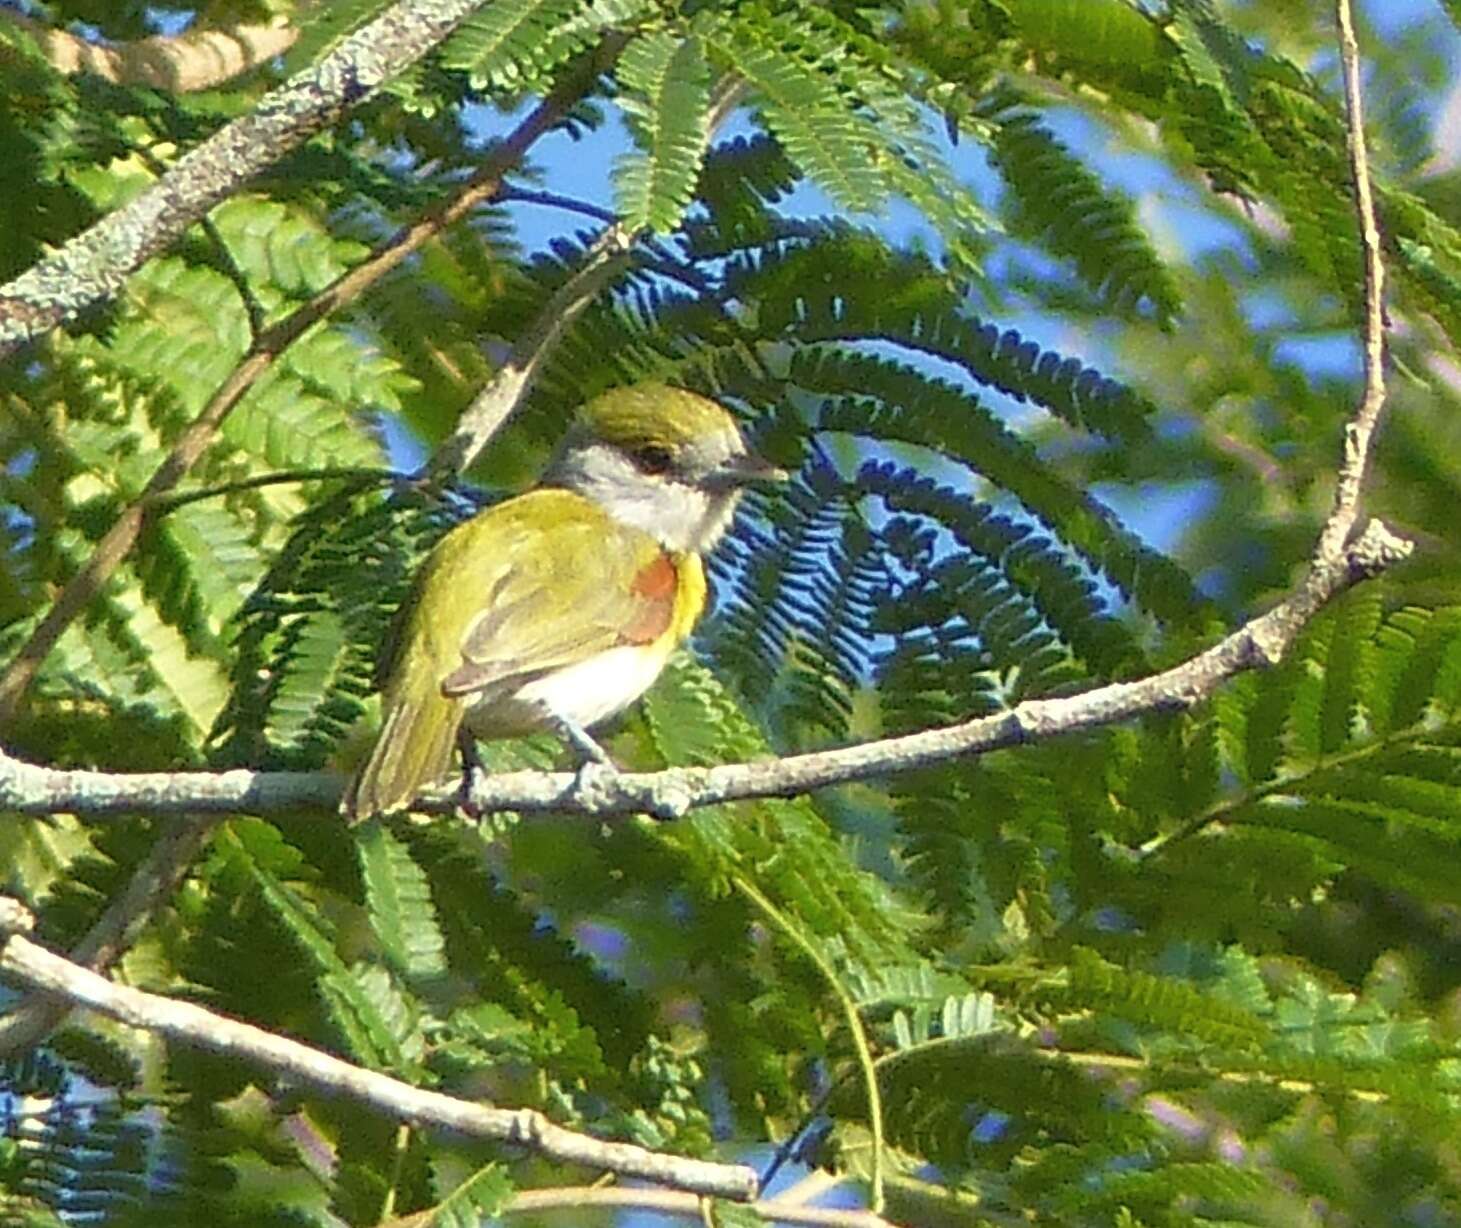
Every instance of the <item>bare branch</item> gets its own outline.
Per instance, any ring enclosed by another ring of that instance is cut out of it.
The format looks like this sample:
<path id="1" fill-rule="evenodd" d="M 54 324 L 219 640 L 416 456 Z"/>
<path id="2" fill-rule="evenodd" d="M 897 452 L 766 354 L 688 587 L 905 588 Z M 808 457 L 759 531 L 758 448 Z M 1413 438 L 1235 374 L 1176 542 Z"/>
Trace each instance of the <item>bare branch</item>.
<path id="1" fill-rule="evenodd" d="M 429 472 L 439 475 L 458 473 L 468 468 L 525 397 L 553 346 L 621 267 L 632 246 L 634 236 L 617 222 L 606 228 L 586 252 L 583 263 L 548 300 L 515 343 L 507 361 L 460 416 L 456 429 L 438 448 L 429 465 Z"/>
<path id="2" fill-rule="evenodd" d="M 161 834 L 132 875 L 125 889 L 111 902 L 71 952 L 71 958 L 82 966 L 98 972 L 108 969 L 133 942 L 156 908 L 172 895 L 213 828 L 212 822 L 174 823 Z M 62 1023 L 71 1008 L 67 1001 L 51 996 L 29 995 L 0 1018 L 0 1057 L 12 1057 L 31 1049 Z"/>
<path id="3" fill-rule="evenodd" d="M 616 1209 L 650 1211 L 702 1222 L 702 1199 L 693 1194 L 670 1191 L 608 1186 L 604 1187 L 555 1187 L 522 1191 L 514 1195 L 500 1211 L 504 1215 L 550 1212 Z M 880 1216 L 866 1210 L 806 1207 L 799 1202 L 777 1199 L 753 1201 L 750 1206 L 766 1223 L 805 1226 L 809 1228 L 893 1228 L 892 1223 Z"/>
<path id="4" fill-rule="evenodd" d="M 484 0 L 402 0 L 343 40 L 334 50 L 266 96 L 254 111 L 232 122 L 179 160 L 162 179 L 0 289 L 0 359 L 121 290 L 128 276 L 242 184 L 317 133 L 443 39 Z"/>
<path id="5" fill-rule="evenodd" d="M 298 29 L 282 21 L 269 25 L 239 25 L 216 29 L 192 30 L 176 36 L 159 36 L 102 46 L 62 30 L 52 29 L 11 10 L 0 10 L 0 18 L 26 30 L 35 40 L 46 58 L 58 71 L 69 75 L 86 72 L 117 84 L 143 86 L 180 93 L 211 89 L 287 51 L 298 39 Z"/>
<path id="6" fill-rule="evenodd" d="M 1183 709 L 1210 697 L 1225 681 L 1245 670 L 1277 662 L 1321 606 L 1340 591 L 1409 555 L 1410 545 L 1373 520 L 1334 566 L 1315 567 L 1295 595 L 1185 662 L 1141 680 L 1111 684 L 1076 695 L 1026 701 L 1006 711 L 951 726 L 829 750 L 746 763 L 678 768 L 650 773 L 603 773 L 584 781 L 577 774 L 529 771 L 475 776 L 469 800 L 482 811 L 566 812 L 597 816 L 644 814 L 673 819 L 699 806 L 760 797 L 793 796 L 821 788 L 878 777 L 1119 722 L 1154 711 Z M 0 810 L 36 815 L 64 812 L 98 816 L 145 812 L 168 815 L 245 813 L 266 816 L 310 808 L 333 814 L 345 781 L 325 772 L 123 773 L 54 769 L 21 762 L 0 752 Z M 462 802 L 459 790 L 424 794 L 415 808 L 427 813 L 452 813 Z"/>
<path id="7" fill-rule="evenodd" d="M 528 394 L 552 348 L 623 265 L 636 241 L 644 236 L 645 230 L 631 231 L 612 219 L 586 253 L 581 265 L 549 299 L 515 343 L 509 359 L 460 416 L 456 429 L 439 447 L 427 466 L 427 473 L 439 476 L 459 473 L 469 467 Z M 718 85 L 707 122 L 710 135 L 729 118 L 743 90 L 737 79 L 727 76 Z M 561 206 L 564 197 L 552 200 Z M 615 56 L 622 42 L 610 53 Z"/>
<path id="8" fill-rule="evenodd" d="M 757 1182 L 753 1169 L 653 1152 L 632 1144 L 600 1140 L 562 1127 L 535 1111 L 501 1109 L 416 1088 L 404 1082 L 348 1063 L 314 1048 L 191 1004 L 119 986 L 26 938 L 34 922 L 20 903 L 0 896 L 0 972 L 34 990 L 62 996 L 72 1005 L 93 1009 L 131 1025 L 197 1048 L 257 1063 L 320 1094 L 350 1098 L 403 1121 L 524 1146 L 562 1163 L 582 1165 L 710 1196 L 744 1201 L 754 1197 Z"/>
<path id="9" fill-rule="evenodd" d="M 1386 394 L 1384 368 L 1385 353 L 1384 264 L 1370 178 L 1364 125 L 1359 51 L 1354 29 L 1350 0 L 1335 0 L 1347 116 L 1347 140 L 1364 262 L 1365 299 L 1364 390 L 1360 405 L 1346 429 L 1344 455 L 1337 479 L 1332 510 L 1323 530 L 1316 551 L 1316 564 L 1340 556 L 1358 521 L 1361 494 L 1372 451 L 1373 436 L 1383 410 Z"/>

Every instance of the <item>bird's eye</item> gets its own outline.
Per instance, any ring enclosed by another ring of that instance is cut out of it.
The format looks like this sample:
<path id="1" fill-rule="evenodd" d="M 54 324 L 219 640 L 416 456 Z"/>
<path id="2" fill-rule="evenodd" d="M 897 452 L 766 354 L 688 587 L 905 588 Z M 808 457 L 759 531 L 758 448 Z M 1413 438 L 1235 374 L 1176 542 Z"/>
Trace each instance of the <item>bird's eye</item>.
<path id="1" fill-rule="evenodd" d="M 674 459 L 669 449 L 660 445 L 649 444 L 638 448 L 633 454 L 634 463 L 641 472 L 653 475 L 663 474 L 671 468 Z"/>

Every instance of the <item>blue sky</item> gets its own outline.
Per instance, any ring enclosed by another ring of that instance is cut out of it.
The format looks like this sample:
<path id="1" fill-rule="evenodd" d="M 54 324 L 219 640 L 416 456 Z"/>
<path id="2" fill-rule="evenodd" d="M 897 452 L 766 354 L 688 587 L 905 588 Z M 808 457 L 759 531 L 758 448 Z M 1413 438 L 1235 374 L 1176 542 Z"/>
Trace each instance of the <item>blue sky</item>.
<path id="1" fill-rule="evenodd" d="M 1243 249 L 1243 231 L 1191 185 L 1173 176 L 1158 158 L 1121 146 L 1086 115 L 1072 108 L 1051 113 L 1051 124 L 1061 138 L 1081 152 L 1104 179 L 1136 199 L 1166 256 L 1176 263 L 1195 260 L 1220 248 Z M 549 190 L 600 204 L 612 202 L 611 175 L 614 161 L 628 146 L 628 136 L 615 114 L 598 130 L 576 141 L 557 132 L 534 148 L 534 163 Z M 1200 483 L 1137 490 L 1103 487 L 1097 492 L 1133 529 L 1160 550 L 1176 547 L 1188 518 L 1201 511 L 1207 500 Z M 996 320 L 1003 327 L 1013 327 L 1043 344 L 1120 376 L 1119 365 L 1099 339 L 1059 318 L 1028 310 L 1001 313 Z M 1337 375 L 1359 378 L 1359 350 L 1354 338 L 1343 335 L 1295 335 L 1280 343 L 1278 354 L 1315 378 Z M 510 206 L 524 246 L 537 250 L 565 230 L 588 229 L 588 220 L 551 207 L 524 204 Z M 1435 0 L 1371 0 L 1362 6 L 1384 34 L 1392 36 L 1437 11 Z M 855 219 L 875 226 L 895 242 L 923 241 L 937 251 L 937 239 L 912 208 L 896 203 L 884 217 Z M 948 151 L 955 168 L 988 202 L 997 199 L 998 183 L 976 142 L 966 141 Z M 786 211 L 804 216 L 836 213 L 829 200 L 815 188 L 802 187 L 785 202 Z M 523 112 L 505 116 L 484 107 L 474 109 L 470 123 L 485 138 L 503 133 Z M 1017 423 L 1021 415 L 1036 412 L 981 390 L 982 399 Z M 721 137 L 750 129 L 745 114 L 735 116 Z M 1461 40 L 1453 39 L 1447 53 L 1453 67 L 1461 63 Z M 1274 305 L 1256 298 L 1253 307 L 1256 323 Z M 1433 113 L 1445 99 L 1432 99 Z"/>

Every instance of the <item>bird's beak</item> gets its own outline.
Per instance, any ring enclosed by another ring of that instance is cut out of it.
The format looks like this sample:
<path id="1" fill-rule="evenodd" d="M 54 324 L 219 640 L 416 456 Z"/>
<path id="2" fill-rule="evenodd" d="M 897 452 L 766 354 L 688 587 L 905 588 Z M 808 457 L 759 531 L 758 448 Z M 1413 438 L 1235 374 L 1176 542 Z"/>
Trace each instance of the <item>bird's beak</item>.
<path id="1" fill-rule="evenodd" d="M 756 484 L 788 481 L 790 475 L 787 471 L 772 464 L 754 453 L 744 452 L 731 456 L 708 475 L 710 484 L 730 488 L 740 487 Z"/>

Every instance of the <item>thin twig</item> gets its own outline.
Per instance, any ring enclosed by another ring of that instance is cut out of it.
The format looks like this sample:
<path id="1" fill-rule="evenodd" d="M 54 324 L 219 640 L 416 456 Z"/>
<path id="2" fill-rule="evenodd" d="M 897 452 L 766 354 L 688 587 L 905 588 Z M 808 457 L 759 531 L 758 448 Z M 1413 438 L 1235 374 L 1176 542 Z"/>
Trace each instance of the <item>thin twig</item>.
<path id="1" fill-rule="evenodd" d="M 858 1009 L 834 968 L 821 951 L 757 888 L 742 876 L 735 876 L 731 883 L 748 900 L 788 939 L 811 961 L 836 996 L 848 1026 L 865 1087 L 872 1140 L 872 1156 L 870 1186 L 870 1202 L 873 1213 L 881 1213 L 884 1207 L 883 1164 L 884 1141 L 882 1104 L 875 1059 Z"/>
<path id="2" fill-rule="evenodd" d="M 602 1140 L 561 1127 L 533 1109 L 506 1110 L 414 1087 L 402 1081 L 357 1066 L 293 1040 L 188 1003 L 121 986 L 54 953 L 26 937 L 34 921 L 18 902 L 0 897 L 0 973 L 43 993 L 63 995 L 71 1004 L 94 1009 L 125 1023 L 191 1046 L 255 1063 L 319 1094 L 349 1098 L 406 1122 L 522 1146 L 562 1163 L 587 1166 L 700 1194 L 746 1201 L 757 1193 L 753 1169 L 659 1153 L 631 1144 Z"/>
<path id="3" fill-rule="evenodd" d="M 1385 351 L 1384 267 L 1382 245 L 1374 205 L 1363 116 L 1361 65 L 1350 0 L 1335 0 L 1347 117 L 1347 138 L 1359 234 L 1364 257 L 1363 389 L 1360 402 L 1345 428 L 1344 448 L 1330 511 L 1317 542 L 1307 576 L 1294 600 L 1302 599 L 1306 592 L 1321 591 L 1352 551 L 1365 482 L 1373 454 L 1374 438 L 1386 404 Z M 1169 837 L 1152 842 L 1143 853 L 1150 856 L 1178 840 L 1187 840 L 1229 811 L 1225 803 L 1189 820 Z M 1411 542 L 1393 539 L 1409 553 Z M 1371 521 L 1365 532 L 1371 532 L 1379 522 Z"/>
<path id="4" fill-rule="evenodd" d="M 425 471 L 434 476 L 466 470 L 525 398 L 553 347 L 574 321 L 621 268 L 632 246 L 634 235 L 617 222 L 608 225 L 586 252 L 582 263 L 559 289 L 552 294 L 516 341 L 510 355 L 499 371 L 462 413 L 455 430 L 438 448 Z"/>
<path id="5" fill-rule="evenodd" d="M 404 482 L 409 480 L 406 475 L 394 470 L 370 467 L 327 467 L 315 469 L 280 470 L 214 486 L 176 492 L 158 497 L 150 506 L 155 514 L 165 514 L 190 504 L 235 493 L 276 485 L 335 480 L 370 483 Z"/>
<path id="6" fill-rule="evenodd" d="M 1373 436 L 1381 416 L 1386 398 L 1384 366 L 1385 358 L 1384 268 L 1381 239 L 1375 212 L 1364 127 L 1360 55 L 1354 29 L 1350 0 L 1335 0 L 1347 117 L 1347 140 L 1361 243 L 1364 255 L 1364 391 L 1360 405 L 1346 428 L 1344 457 L 1338 475 L 1331 513 L 1324 527 L 1316 551 L 1316 561 L 1340 555 L 1358 521 L 1361 495 L 1372 452 Z"/>
<path id="7" fill-rule="evenodd" d="M 612 209 L 560 193 L 511 185 L 503 187 L 497 198 L 499 202 L 509 204 L 516 203 L 538 205 L 575 213 L 606 224 L 611 224 L 617 220 L 617 215 Z"/>
<path id="8" fill-rule="evenodd" d="M 233 283 L 238 291 L 249 325 L 251 347 L 256 346 L 267 325 L 265 310 L 250 286 L 245 274 L 210 215 L 204 215 L 199 222 L 201 228 L 220 254 L 225 273 Z"/>
<path id="9" fill-rule="evenodd" d="M 570 326 L 620 270 L 644 230 L 632 231 L 605 213 L 608 224 L 584 255 L 582 263 L 549 299 L 517 340 L 507 361 L 460 416 L 456 429 L 439 447 L 424 470 L 429 474 L 459 473 L 467 469 L 525 399 L 551 351 Z M 711 136 L 733 111 L 744 88 L 737 78 L 726 76 L 718 83 L 707 119 L 707 132 Z M 567 198 L 555 198 L 551 203 L 566 207 Z M 546 193 L 539 200 L 549 204 Z M 514 192 L 523 199 L 521 189 Z"/>
<path id="10" fill-rule="evenodd" d="M 663 241 L 640 235 L 639 243 L 643 250 L 652 254 L 653 260 L 640 260 L 639 267 L 678 281 L 699 293 L 708 296 L 715 292 L 715 284 L 695 266 L 679 256 Z M 607 223 L 615 221 L 616 215 L 612 210 L 577 198 L 554 192 L 510 186 L 503 188 L 496 198 L 501 203 L 531 204 L 560 209 Z"/>
<path id="11" fill-rule="evenodd" d="M 199 220 L 199 225 L 217 253 L 221 270 L 238 292 L 249 326 L 250 348 L 256 345 L 266 326 L 266 313 L 249 283 L 246 273 L 239 264 L 210 214 L 204 214 Z M 149 148 L 138 143 L 132 143 L 128 146 L 159 181 L 166 172 L 166 164 L 156 157 Z"/>

